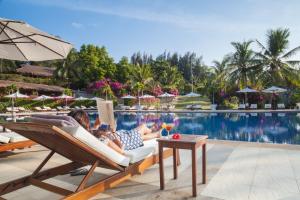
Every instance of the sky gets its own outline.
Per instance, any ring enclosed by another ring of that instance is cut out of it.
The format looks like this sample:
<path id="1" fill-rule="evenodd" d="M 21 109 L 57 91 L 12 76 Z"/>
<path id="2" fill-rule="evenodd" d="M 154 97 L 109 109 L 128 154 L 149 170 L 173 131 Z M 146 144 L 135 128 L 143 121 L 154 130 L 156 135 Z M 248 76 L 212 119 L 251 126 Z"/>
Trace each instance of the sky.
<path id="1" fill-rule="evenodd" d="M 182 54 L 188 51 L 195 52 L 198 56 L 202 56 L 205 63 L 209 65 L 215 60 L 221 60 L 223 56 L 233 51 L 230 42 L 239 42 L 258 39 L 261 43 L 265 43 L 267 30 L 281 27 L 290 29 L 291 33 L 290 40 L 290 49 L 300 45 L 300 0 L 294 0 L 0 0 L 0 17 L 25 21 L 33 26 L 54 35 L 58 35 L 65 40 L 71 42 L 78 50 L 82 44 L 93 44 L 105 47 L 116 62 L 123 56 L 130 57 L 135 51 L 150 53 L 156 57 L 165 51 Z M 259 48 L 253 44 L 254 50 Z"/>

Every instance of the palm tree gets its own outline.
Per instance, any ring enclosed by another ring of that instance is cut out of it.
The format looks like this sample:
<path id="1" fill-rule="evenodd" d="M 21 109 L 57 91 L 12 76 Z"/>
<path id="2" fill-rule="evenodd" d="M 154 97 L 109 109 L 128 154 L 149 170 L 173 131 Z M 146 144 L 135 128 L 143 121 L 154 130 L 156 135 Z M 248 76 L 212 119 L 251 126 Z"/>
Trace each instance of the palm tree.
<path id="1" fill-rule="evenodd" d="M 229 56 L 225 56 L 221 61 L 214 60 L 213 63 L 214 72 L 215 76 L 215 81 L 221 89 L 225 88 L 225 80 L 226 70 L 228 66 L 230 59 L 230 57 Z"/>
<path id="2" fill-rule="evenodd" d="M 227 70 L 229 77 L 230 81 L 237 82 L 240 87 L 246 87 L 249 82 L 250 76 L 251 71 L 253 70 L 257 67 L 255 64 L 255 58 L 254 60 L 255 55 L 254 51 L 251 49 L 250 45 L 251 45 L 253 41 L 249 40 L 251 41 L 245 41 L 241 43 L 237 42 L 232 42 L 233 48 L 234 46 L 235 52 L 231 55 L 230 56 L 230 62 L 228 65 Z"/>
<path id="3" fill-rule="evenodd" d="M 133 85 L 140 85 L 138 86 L 144 85 L 141 87 L 136 87 L 134 88 L 138 88 L 138 92 L 140 89 L 143 93 L 143 90 L 147 85 L 153 78 L 151 69 L 149 65 L 144 65 L 140 66 L 138 63 L 133 69 L 131 75 L 131 77 Z"/>
<path id="4" fill-rule="evenodd" d="M 79 62 L 78 55 L 75 49 L 72 49 L 69 54 L 67 58 L 61 65 L 57 66 L 57 67 L 54 73 L 55 77 L 63 80 L 66 79 L 68 83 L 68 87 L 69 87 L 70 79 L 79 77 L 78 66 L 79 66 Z"/>
<path id="5" fill-rule="evenodd" d="M 261 42 L 257 41 L 258 45 L 261 47 L 262 51 L 257 54 L 257 58 L 261 63 L 260 67 L 264 74 L 270 80 L 272 80 L 272 83 L 285 80 L 290 78 L 292 73 L 299 67 L 300 61 L 298 60 L 288 60 L 300 50 L 300 46 L 288 51 L 289 41 L 288 39 L 290 35 L 289 29 L 283 29 L 279 28 L 274 30 L 269 30 L 267 33 L 267 44 L 264 46 Z"/>

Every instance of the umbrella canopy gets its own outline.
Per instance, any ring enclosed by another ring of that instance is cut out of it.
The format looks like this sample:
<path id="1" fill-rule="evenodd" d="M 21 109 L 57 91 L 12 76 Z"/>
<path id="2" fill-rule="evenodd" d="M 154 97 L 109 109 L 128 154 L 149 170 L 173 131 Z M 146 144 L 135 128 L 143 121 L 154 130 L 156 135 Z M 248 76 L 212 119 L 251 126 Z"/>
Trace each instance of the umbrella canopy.
<path id="1" fill-rule="evenodd" d="M 55 97 L 55 98 L 60 99 L 73 99 L 74 97 L 63 94 L 63 95 Z"/>
<path id="2" fill-rule="evenodd" d="M 274 86 L 271 87 L 263 90 L 262 91 L 262 92 L 267 93 L 280 93 L 288 91 L 286 89 Z"/>
<path id="3" fill-rule="evenodd" d="M 249 88 L 250 87 L 247 87 L 245 88 L 236 92 L 240 93 L 254 93 L 259 92 L 257 90 Z"/>
<path id="4" fill-rule="evenodd" d="M 7 98 L 28 98 L 29 96 L 22 94 L 18 91 L 17 92 L 9 95 L 4 96 Z"/>
<path id="5" fill-rule="evenodd" d="M 166 91 L 165 93 L 158 96 L 156 97 L 163 98 L 168 98 L 175 97 L 175 95 L 167 93 Z"/>
<path id="6" fill-rule="evenodd" d="M 191 92 L 183 96 L 186 97 L 200 97 L 201 95 L 197 93 Z"/>
<path id="7" fill-rule="evenodd" d="M 146 94 L 139 97 L 141 99 L 146 99 L 155 98 L 155 97 L 151 95 Z"/>
<path id="8" fill-rule="evenodd" d="M 20 21 L 13 20 L 0 18 L 0 58 L 4 59 L 24 61 L 41 61 L 48 60 L 65 59 L 70 51 L 74 47 L 69 43 L 64 41 L 57 37 L 53 36 L 38 29 L 24 22 Z"/>
<path id="9" fill-rule="evenodd" d="M 40 100 L 53 99 L 53 97 L 45 95 L 41 95 L 41 96 L 34 98 L 33 100 L 39 101 Z"/>
<path id="10" fill-rule="evenodd" d="M 104 99 L 98 97 L 94 97 L 89 100 L 97 101 L 95 100 L 99 99 L 104 101 Z"/>
<path id="11" fill-rule="evenodd" d="M 124 99 L 136 99 L 136 97 L 129 95 L 127 95 L 120 98 Z"/>
<path id="12" fill-rule="evenodd" d="M 81 101 L 90 100 L 88 98 L 80 96 L 81 97 L 76 98 L 75 101 Z"/>

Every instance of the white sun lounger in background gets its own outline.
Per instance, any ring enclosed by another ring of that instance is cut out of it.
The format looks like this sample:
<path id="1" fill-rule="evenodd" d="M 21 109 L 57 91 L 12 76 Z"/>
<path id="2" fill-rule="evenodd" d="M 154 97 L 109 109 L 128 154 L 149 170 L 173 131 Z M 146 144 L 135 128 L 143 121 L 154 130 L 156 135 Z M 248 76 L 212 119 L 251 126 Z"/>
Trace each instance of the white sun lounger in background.
<path id="1" fill-rule="evenodd" d="M 246 109 L 246 105 L 244 104 L 239 104 L 238 110 L 239 109 Z"/>
<path id="2" fill-rule="evenodd" d="M 280 109 L 285 109 L 285 105 L 282 103 L 278 104 L 277 103 L 277 108 Z"/>
<path id="3" fill-rule="evenodd" d="M 203 107 L 200 105 L 194 105 L 193 104 L 192 109 L 201 109 Z"/>
<path id="4" fill-rule="evenodd" d="M 211 104 L 210 107 L 211 110 L 216 110 L 217 108 L 217 104 Z"/>
<path id="5" fill-rule="evenodd" d="M 300 103 L 296 103 L 296 109 L 300 109 Z"/>
<path id="6" fill-rule="evenodd" d="M 250 107 L 250 109 L 257 109 L 257 104 L 251 104 Z"/>
<path id="7" fill-rule="evenodd" d="M 266 109 L 272 109 L 272 105 L 270 104 L 265 104 L 264 107 Z"/>
<path id="8" fill-rule="evenodd" d="M 192 109 L 193 105 L 188 105 L 184 108 L 188 109 Z"/>

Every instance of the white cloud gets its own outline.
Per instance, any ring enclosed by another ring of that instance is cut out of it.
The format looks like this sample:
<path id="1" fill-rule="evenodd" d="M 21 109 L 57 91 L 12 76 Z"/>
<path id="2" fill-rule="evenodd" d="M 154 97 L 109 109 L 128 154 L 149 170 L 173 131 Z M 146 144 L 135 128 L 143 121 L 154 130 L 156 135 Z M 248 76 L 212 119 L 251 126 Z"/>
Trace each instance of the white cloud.
<path id="1" fill-rule="evenodd" d="M 80 23 L 76 22 L 72 22 L 71 25 L 75 28 L 79 29 L 84 27 L 84 25 Z"/>

